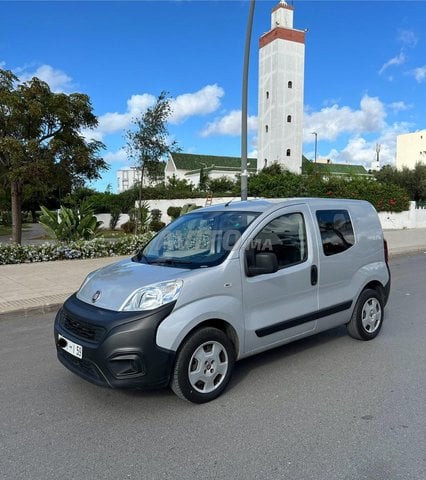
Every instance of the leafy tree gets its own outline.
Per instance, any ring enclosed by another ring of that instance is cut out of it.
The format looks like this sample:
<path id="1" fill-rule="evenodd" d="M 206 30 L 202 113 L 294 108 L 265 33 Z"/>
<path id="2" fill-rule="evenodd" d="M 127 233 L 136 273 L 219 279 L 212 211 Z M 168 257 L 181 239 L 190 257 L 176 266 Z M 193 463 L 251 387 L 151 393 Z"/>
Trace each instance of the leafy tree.
<path id="1" fill-rule="evenodd" d="M 105 146 L 99 141 L 87 141 L 80 132 L 84 128 L 88 129 L 96 127 L 97 121 L 87 95 L 75 93 L 69 95 L 62 93 L 53 93 L 46 83 L 35 77 L 28 82 L 20 83 L 19 78 L 10 71 L 0 69 L 0 168 L 10 188 L 13 225 L 12 232 L 12 240 L 17 243 L 21 243 L 22 216 L 21 215 L 24 186 L 37 181 L 42 183 L 49 179 L 57 166 L 75 183 L 90 179 L 98 178 L 100 170 L 106 169 L 107 165 L 98 153 Z"/>
<path id="2" fill-rule="evenodd" d="M 110 222 L 109 226 L 111 230 L 115 230 L 116 227 L 120 219 L 121 213 L 119 208 L 118 207 L 114 207 L 111 211 L 111 215 Z"/>
<path id="3" fill-rule="evenodd" d="M 127 141 L 127 150 L 130 156 L 136 160 L 137 165 L 140 170 L 139 203 L 141 203 L 142 197 L 142 189 L 145 173 L 149 175 L 154 171 L 156 166 L 160 163 L 167 153 L 179 150 L 175 141 L 169 142 L 166 123 L 172 112 L 170 102 L 166 92 L 162 91 L 157 98 L 156 102 L 153 107 L 148 108 L 144 114 L 140 117 L 135 119 L 133 123 L 136 129 L 127 131 L 126 135 Z"/>
<path id="4" fill-rule="evenodd" d="M 234 189 L 236 184 L 236 182 L 232 180 L 225 176 L 215 179 L 209 179 L 208 184 L 208 188 L 212 193 L 217 194 L 231 193 Z"/>
<path id="5" fill-rule="evenodd" d="M 200 169 L 199 177 L 199 181 L 198 188 L 200 191 L 206 191 L 208 188 L 209 179 L 209 175 L 208 172 L 206 172 L 203 166 Z"/>
<path id="6" fill-rule="evenodd" d="M 159 176 L 159 171 L 158 167 L 163 168 L 164 163 L 161 161 L 167 153 L 178 150 L 177 141 L 168 142 L 168 131 L 166 123 L 172 112 L 169 98 L 167 97 L 167 93 L 163 91 L 158 97 L 154 106 L 147 109 L 145 113 L 132 121 L 136 129 L 127 131 L 126 135 L 127 143 L 127 149 L 129 156 L 133 158 L 141 172 L 141 177 L 140 182 L 143 186 L 143 181 L 145 173 L 149 176 Z"/>
<path id="7" fill-rule="evenodd" d="M 383 183 L 397 185 L 403 188 L 408 192 L 410 199 L 417 202 L 426 199 L 426 165 L 418 162 L 413 169 L 403 168 L 402 170 L 398 170 L 394 167 L 388 165 L 383 167 L 380 171 L 375 173 L 375 176 L 377 180 Z"/>

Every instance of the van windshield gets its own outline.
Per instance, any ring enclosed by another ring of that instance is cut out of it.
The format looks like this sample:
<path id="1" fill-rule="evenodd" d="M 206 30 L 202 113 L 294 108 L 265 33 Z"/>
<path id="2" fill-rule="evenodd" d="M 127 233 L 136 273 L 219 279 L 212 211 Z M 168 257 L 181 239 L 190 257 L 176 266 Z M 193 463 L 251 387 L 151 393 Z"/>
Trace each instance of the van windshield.
<path id="1" fill-rule="evenodd" d="M 196 211 L 178 218 L 158 233 L 137 256 L 137 261 L 150 264 L 193 269 L 213 266 L 221 263 L 228 255 L 245 230 L 260 212 L 218 211 Z"/>

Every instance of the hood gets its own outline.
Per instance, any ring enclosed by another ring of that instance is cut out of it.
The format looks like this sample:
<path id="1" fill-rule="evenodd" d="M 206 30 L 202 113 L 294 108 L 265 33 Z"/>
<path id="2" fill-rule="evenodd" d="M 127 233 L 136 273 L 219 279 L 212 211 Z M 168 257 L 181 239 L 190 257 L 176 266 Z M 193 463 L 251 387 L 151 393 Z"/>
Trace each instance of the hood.
<path id="1" fill-rule="evenodd" d="M 104 267 L 89 274 L 77 293 L 77 298 L 82 301 L 100 308 L 117 311 L 119 311 L 127 299 L 133 292 L 139 288 L 163 281 L 174 280 L 188 274 L 188 270 L 156 265 L 150 265 L 132 261 L 128 259 Z"/>

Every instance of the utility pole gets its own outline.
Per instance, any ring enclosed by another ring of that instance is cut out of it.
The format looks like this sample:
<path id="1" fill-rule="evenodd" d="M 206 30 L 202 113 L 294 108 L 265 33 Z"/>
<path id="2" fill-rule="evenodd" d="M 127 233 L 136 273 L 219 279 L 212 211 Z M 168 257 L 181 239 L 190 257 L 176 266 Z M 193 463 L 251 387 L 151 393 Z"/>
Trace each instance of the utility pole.
<path id="1" fill-rule="evenodd" d="M 247 162 L 247 109 L 248 87 L 249 58 L 250 52 L 250 47 L 252 28 L 255 4 L 255 0 L 250 0 L 249 16 L 247 26 L 245 46 L 244 64 L 243 71 L 242 100 L 242 107 L 241 150 L 241 200 L 243 201 L 247 200 L 248 193 L 247 190 L 248 179 Z"/>
<path id="2" fill-rule="evenodd" d="M 311 134 L 315 136 L 315 148 L 314 159 L 314 163 L 318 162 L 317 161 L 317 139 L 318 135 L 317 132 L 311 132 Z"/>

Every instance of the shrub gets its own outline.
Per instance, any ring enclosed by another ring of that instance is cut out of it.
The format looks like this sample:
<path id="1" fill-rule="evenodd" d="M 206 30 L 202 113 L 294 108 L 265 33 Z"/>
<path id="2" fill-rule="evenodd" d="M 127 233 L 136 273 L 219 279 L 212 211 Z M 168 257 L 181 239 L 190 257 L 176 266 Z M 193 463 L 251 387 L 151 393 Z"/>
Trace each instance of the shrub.
<path id="1" fill-rule="evenodd" d="M 83 202 L 79 210 L 75 210 L 65 207 L 61 207 L 59 212 L 49 210 L 43 206 L 41 207 L 42 213 L 39 222 L 44 226 L 60 241 L 76 241 L 80 239 L 88 240 L 94 238 L 98 232 L 99 228 L 102 223 L 98 221 L 91 208 L 90 204 Z"/>
<path id="2" fill-rule="evenodd" d="M 163 222 L 159 220 L 152 220 L 150 224 L 150 230 L 154 232 L 157 232 L 161 230 L 166 224 Z"/>
<path id="3" fill-rule="evenodd" d="M 197 209 L 202 208 L 202 207 L 195 205 L 197 204 L 192 203 L 190 204 L 184 204 L 181 210 L 181 215 L 183 215 Z"/>
<path id="4" fill-rule="evenodd" d="M 12 224 L 12 216 L 11 211 L 7 210 L 5 211 L 1 211 L 0 214 L 0 224 L 4 225 L 5 226 L 11 226 Z"/>
<path id="5" fill-rule="evenodd" d="M 161 221 L 162 213 L 160 209 L 152 209 L 151 212 L 151 222 L 157 221 Z"/>
<path id="6" fill-rule="evenodd" d="M 134 235 L 125 237 L 112 241 L 101 238 L 97 238 L 87 241 L 82 240 L 74 242 L 66 243 L 61 242 L 55 243 L 45 243 L 41 245 L 0 244 L 0 265 L 11 264 L 41 262 L 60 260 L 85 259 L 91 258 L 106 257 L 121 255 L 132 255 L 145 246 L 153 236 L 152 231 L 142 235 Z"/>
<path id="7" fill-rule="evenodd" d="M 170 216 L 172 220 L 174 220 L 180 216 L 181 214 L 182 207 L 174 206 L 170 206 L 167 210 L 167 215 L 169 215 Z"/>
<path id="8" fill-rule="evenodd" d="M 125 233 L 129 234 L 134 233 L 136 228 L 136 224 L 134 220 L 129 220 L 121 226 L 121 228 Z"/>

